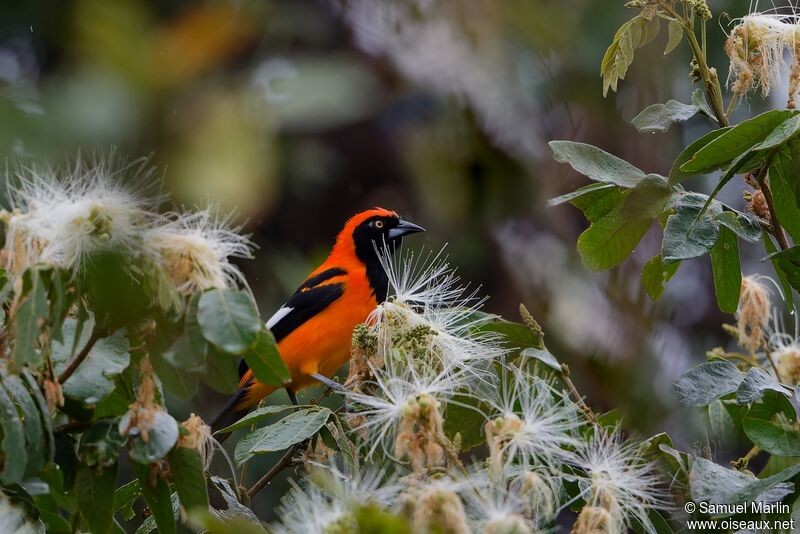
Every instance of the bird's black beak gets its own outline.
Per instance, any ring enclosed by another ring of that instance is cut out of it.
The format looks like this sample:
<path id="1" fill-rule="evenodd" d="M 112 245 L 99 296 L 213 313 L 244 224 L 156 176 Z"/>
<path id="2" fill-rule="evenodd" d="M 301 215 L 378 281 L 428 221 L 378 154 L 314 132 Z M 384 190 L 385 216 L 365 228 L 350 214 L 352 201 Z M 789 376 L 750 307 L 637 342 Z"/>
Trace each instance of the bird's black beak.
<path id="1" fill-rule="evenodd" d="M 408 221 L 400 219 L 397 226 L 388 230 L 388 238 L 391 239 L 399 238 L 412 233 L 424 232 L 426 230 L 424 228 Z"/>

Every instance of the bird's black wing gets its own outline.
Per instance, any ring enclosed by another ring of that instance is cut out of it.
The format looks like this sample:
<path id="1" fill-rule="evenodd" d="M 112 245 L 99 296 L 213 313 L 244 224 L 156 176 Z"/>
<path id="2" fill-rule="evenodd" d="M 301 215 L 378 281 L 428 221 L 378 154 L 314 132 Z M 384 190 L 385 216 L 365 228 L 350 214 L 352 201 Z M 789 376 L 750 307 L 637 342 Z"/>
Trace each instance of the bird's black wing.
<path id="1" fill-rule="evenodd" d="M 321 312 L 344 294 L 344 283 L 329 282 L 333 278 L 347 274 L 345 270 L 340 268 L 331 268 L 307 279 L 290 298 L 267 322 L 267 326 L 272 332 L 278 343 L 296 329 Z M 240 418 L 243 414 L 235 409 L 246 393 L 247 386 L 241 388 L 232 396 L 212 423 L 211 428 L 215 431 L 228 426 Z M 243 358 L 239 367 L 240 378 L 250 369 Z M 220 441 L 225 439 L 221 436 Z"/>

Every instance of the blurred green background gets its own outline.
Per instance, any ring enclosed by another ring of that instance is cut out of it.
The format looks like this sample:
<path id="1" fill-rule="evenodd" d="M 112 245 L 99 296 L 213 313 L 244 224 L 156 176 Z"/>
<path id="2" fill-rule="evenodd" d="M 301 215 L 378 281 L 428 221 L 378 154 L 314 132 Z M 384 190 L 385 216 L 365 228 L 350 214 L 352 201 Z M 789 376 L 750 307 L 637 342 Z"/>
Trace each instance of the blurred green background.
<path id="1" fill-rule="evenodd" d="M 680 48 L 664 59 L 665 33 L 640 52 L 619 93 L 602 98 L 598 64 L 617 27 L 633 14 L 618 0 L 381 0 L 280 1 L 8 0 L 0 4 L 0 150 L 8 162 L 16 155 L 59 161 L 81 148 L 116 146 L 131 158 L 150 154 L 176 204 L 190 206 L 212 200 L 235 212 L 259 248 L 255 261 L 241 263 L 266 319 L 325 255 L 345 218 L 374 204 L 394 209 L 429 230 L 413 244 L 437 249 L 445 244 L 462 277 L 491 297 L 485 309 L 516 320 L 518 303 L 524 302 L 544 325 L 549 348 L 572 367 L 578 387 L 599 410 L 619 407 L 629 428 L 646 433 L 669 430 L 683 447 L 722 447 L 700 431 L 693 411 L 676 408 L 670 399 L 671 383 L 710 348 L 728 342 L 718 325 L 727 320 L 715 307 L 708 260 L 685 262 L 659 302 L 654 303 L 642 292 L 638 271 L 657 250 L 661 231 L 654 227 L 629 261 L 611 273 L 592 274 L 579 263 L 574 242 L 587 223 L 572 207 L 547 208 L 545 200 L 583 185 L 583 178 L 551 160 L 546 142 L 554 137 L 594 143 L 650 172 L 665 173 L 681 148 L 708 128 L 699 117 L 658 137 L 638 135 L 629 122 L 644 106 L 672 98 L 689 101 L 688 52 Z M 708 39 L 713 63 L 724 77 L 728 71 L 722 49 L 725 13 L 745 15 L 749 2 L 709 2 L 715 16 Z M 176 407 L 210 419 L 222 402 L 221 396 L 202 390 L 195 400 Z M 756 248 L 742 250 L 745 274 L 765 270 Z M 723 191 L 724 201 L 741 206 L 739 186 Z M 744 114 L 763 105 L 754 99 L 739 110 Z M 688 187 L 710 188 L 702 177 Z"/>

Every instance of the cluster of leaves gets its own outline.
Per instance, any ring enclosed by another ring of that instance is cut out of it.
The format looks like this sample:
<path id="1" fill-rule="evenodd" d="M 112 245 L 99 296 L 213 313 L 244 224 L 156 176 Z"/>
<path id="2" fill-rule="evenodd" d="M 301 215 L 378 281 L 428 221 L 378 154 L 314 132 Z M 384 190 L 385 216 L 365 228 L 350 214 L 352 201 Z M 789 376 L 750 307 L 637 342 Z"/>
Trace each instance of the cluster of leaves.
<path id="1" fill-rule="evenodd" d="M 141 531 L 176 532 L 180 509 L 208 509 L 209 487 L 222 495 L 226 501 L 238 503 L 236 488 L 206 472 L 198 428 L 179 423 L 165 408 L 166 392 L 180 398 L 190 398 L 201 382 L 228 394 L 238 387 L 238 358 L 243 357 L 262 382 L 278 386 L 288 380 L 288 372 L 279 356 L 273 336 L 263 324 L 249 292 L 223 286 L 189 294 L 178 293 L 164 272 L 145 256 L 107 248 L 85 257 L 77 269 L 68 269 L 49 263 L 37 263 L 22 270 L 3 270 L 1 296 L 3 333 L 0 361 L 0 489 L 3 505 L 0 522 L 21 521 L 17 532 L 125 532 L 126 523 L 134 521 L 134 509 L 148 508 L 148 519 L 132 522 Z M 8 258 L 9 243 L 3 253 Z"/>
<path id="2" fill-rule="evenodd" d="M 566 141 L 550 142 L 555 158 L 596 182 L 553 200 L 554 205 L 570 202 L 584 213 L 591 225 L 578 239 L 577 249 L 585 265 L 593 270 L 607 270 L 626 260 L 655 220 L 664 232 L 660 252 L 642 267 L 642 288 L 655 300 L 683 261 L 709 255 L 719 309 L 737 316 L 743 333 L 745 295 L 739 249 L 740 241 L 762 245 L 764 258 L 771 261 L 788 307 L 793 310 L 794 291 L 800 291 L 800 245 L 800 212 L 800 114 L 793 109 L 768 111 L 729 126 L 729 116 L 740 94 L 732 94 L 727 110 L 723 109 L 721 88 L 714 69 L 706 64 L 705 21 L 711 17 L 705 2 L 643 0 L 628 4 L 641 11 L 618 32 L 603 61 L 604 89 L 614 89 L 632 62 L 634 49 L 653 39 L 660 19 L 669 21 L 669 53 L 685 36 L 693 51 L 693 80 L 702 84 L 688 105 L 675 101 L 650 106 L 633 119 L 633 125 L 643 133 L 664 132 L 672 125 L 701 113 L 712 129 L 688 145 L 675 159 L 667 175 L 648 173 L 594 146 Z M 674 386 L 675 397 L 685 406 L 706 407 L 711 436 L 724 443 L 750 442 L 753 448 L 729 469 L 699 456 L 676 451 L 666 442 L 654 442 L 663 460 L 683 486 L 682 497 L 700 502 L 735 504 L 749 501 L 782 502 L 792 505 L 792 516 L 800 515 L 800 467 L 795 463 L 800 451 L 796 378 L 780 374 L 775 357 L 775 339 L 759 331 L 772 317 L 766 303 L 757 320 L 758 337 L 746 354 L 712 350 L 707 361 L 689 371 Z M 727 205 L 716 199 L 719 190 L 738 176 L 744 176 L 743 184 L 753 189 L 745 193 L 745 210 Z M 683 188 L 692 176 L 717 174 L 717 185 L 709 195 Z M 749 460 L 763 452 L 772 456 L 757 477 L 747 469 Z M 796 340 L 788 343 L 788 349 L 796 349 Z"/>

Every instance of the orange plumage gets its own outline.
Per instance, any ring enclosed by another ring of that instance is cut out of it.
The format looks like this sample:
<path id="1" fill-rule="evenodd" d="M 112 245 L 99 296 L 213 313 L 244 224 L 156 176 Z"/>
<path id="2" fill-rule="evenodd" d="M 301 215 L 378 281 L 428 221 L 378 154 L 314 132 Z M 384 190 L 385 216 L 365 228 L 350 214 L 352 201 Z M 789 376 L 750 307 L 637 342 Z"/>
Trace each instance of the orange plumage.
<path id="1" fill-rule="evenodd" d="M 376 207 L 360 213 L 349 219 L 340 233 L 330 254 L 323 264 L 311 273 L 297 291 L 267 324 L 275 334 L 281 356 L 290 371 L 292 379 L 286 386 L 292 393 L 316 383 L 315 374 L 330 378 L 349 359 L 352 333 L 355 326 L 366 321 L 368 316 L 387 295 L 388 280 L 379 263 L 375 244 L 398 242 L 403 236 L 423 229 L 400 218 L 395 212 Z M 259 382 L 248 369 L 240 381 L 240 393 L 235 397 L 231 407 L 237 412 L 249 409 L 277 388 Z M 223 420 L 224 412 L 216 420 Z"/>

